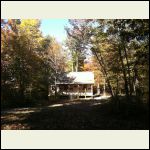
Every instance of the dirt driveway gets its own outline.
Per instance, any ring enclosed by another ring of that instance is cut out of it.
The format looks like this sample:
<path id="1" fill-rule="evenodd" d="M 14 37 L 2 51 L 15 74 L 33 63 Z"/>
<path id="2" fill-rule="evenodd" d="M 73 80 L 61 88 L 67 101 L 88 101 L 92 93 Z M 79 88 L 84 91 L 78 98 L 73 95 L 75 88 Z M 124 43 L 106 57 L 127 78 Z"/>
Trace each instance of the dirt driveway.
<path id="1" fill-rule="evenodd" d="M 115 115 L 110 112 L 110 107 L 111 106 L 107 105 L 108 100 L 104 100 L 100 99 L 102 100 L 83 100 L 61 101 L 46 106 L 42 106 L 29 108 L 19 108 L 7 110 L 1 112 L 1 129 L 4 130 L 24 130 L 28 129 L 35 130 L 74 130 L 72 129 L 79 130 L 87 129 L 94 130 L 103 130 L 108 129 L 106 130 L 121 129 L 143 129 L 148 128 L 147 125 L 147 120 L 143 118 L 137 117 L 135 118 L 131 117 L 127 118 L 126 116 L 118 115 L 120 114 Z M 139 118 L 144 120 L 139 120 Z"/>

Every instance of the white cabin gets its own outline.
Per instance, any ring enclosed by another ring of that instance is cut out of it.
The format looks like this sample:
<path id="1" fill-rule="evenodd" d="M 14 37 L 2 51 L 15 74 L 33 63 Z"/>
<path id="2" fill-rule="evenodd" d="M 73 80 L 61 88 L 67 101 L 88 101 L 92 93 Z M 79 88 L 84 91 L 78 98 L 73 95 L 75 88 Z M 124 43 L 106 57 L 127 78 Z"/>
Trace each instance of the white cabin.
<path id="1" fill-rule="evenodd" d="M 61 80 L 56 82 L 57 92 L 67 95 L 75 95 L 79 97 L 82 96 L 93 96 L 94 77 L 94 73 L 92 72 L 70 72 L 68 73 L 60 79 Z"/>

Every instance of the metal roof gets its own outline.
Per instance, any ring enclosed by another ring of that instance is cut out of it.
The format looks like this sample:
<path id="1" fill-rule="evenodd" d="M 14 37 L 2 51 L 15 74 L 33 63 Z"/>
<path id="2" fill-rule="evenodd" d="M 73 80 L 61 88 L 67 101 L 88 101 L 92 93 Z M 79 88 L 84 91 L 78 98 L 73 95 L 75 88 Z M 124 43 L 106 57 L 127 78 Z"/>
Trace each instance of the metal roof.
<path id="1" fill-rule="evenodd" d="M 94 84 L 94 73 L 92 72 L 70 72 L 62 76 L 60 80 L 55 83 L 57 84 Z"/>

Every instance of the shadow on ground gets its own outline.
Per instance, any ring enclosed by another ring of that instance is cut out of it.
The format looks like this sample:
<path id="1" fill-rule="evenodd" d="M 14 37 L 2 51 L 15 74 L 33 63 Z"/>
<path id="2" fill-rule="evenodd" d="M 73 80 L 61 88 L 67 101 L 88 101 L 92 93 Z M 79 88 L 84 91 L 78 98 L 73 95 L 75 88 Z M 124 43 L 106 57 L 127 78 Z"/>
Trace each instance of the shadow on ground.
<path id="1" fill-rule="evenodd" d="M 130 109 L 130 113 L 125 113 L 125 106 L 119 106 L 122 107 L 118 112 L 115 112 L 111 109 L 112 105 L 109 99 L 99 100 L 77 100 L 67 101 L 67 100 L 51 104 L 47 106 L 42 107 L 42 106 L 38 107 L 28 108 L 21 108 L 13 109 L 1 112 L 1 130 L 14 130 L 19 129 L 24 130 L 22 129 L 41 130 L 114 130 L 118 130 L 118 129 L 122 130 L 135 129 L 133 130 L 149 129 L 148 112 L 144 110 L 138 110 L 134 106 Z"/>

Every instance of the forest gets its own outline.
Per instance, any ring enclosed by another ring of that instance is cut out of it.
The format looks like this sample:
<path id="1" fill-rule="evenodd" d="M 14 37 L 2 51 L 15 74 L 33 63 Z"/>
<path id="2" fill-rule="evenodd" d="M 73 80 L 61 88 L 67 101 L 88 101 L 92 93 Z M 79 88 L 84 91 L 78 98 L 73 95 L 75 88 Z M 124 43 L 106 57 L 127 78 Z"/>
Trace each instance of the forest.
<path id="1" fill-rule="evenodd" d="M 2 123 L 1 128 L 4 129 L 148 129 L 149 123 L 149 63 L 149 20 L 143 19 L 69 19 L 69 26 L 64 26 L 67 36 L 63 45 L 52 36 L 43 36 L 40 30 L 41 21 L 37 19 L 2 19 L 1 22 L 1 109 L 2 107 L 1 117 Z M 99 84 L 101 91 L 104 91 L 104 85 L 105 83 L 106 93 L 110 96 L 108 100 L 102 99 L 98 101 L 93 99 L 87 100 L 65 100 L 55 91 L 54 95 L 49 94 L 49 88 L 57 82 L 62 77 L 65 72 L 83 72 L 90 71 L 94 72 L 95 85 Z M 24 111 L 31 111 L 31 113 L 27 113 L 22 114 L 20 108 Z M 51 107 L 61 103 L 63 107 Z M 10 110 L 12 110 L 17 113 L 11 113 Z"/>

